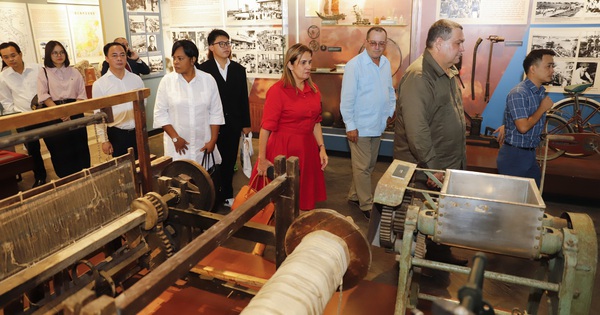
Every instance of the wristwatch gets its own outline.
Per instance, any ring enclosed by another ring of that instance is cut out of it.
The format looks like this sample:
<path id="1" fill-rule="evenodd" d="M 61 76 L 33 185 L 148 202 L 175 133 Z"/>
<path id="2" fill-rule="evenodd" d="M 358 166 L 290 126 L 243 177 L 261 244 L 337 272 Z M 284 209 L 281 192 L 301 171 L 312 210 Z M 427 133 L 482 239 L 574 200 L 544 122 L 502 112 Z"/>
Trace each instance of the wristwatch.
<path id="1" fill-rule="evenodd" d="M 173 137 L 175 138 L 172 138 L 173 143 L 176 143 L 178 141 L 178 137 Z"/>

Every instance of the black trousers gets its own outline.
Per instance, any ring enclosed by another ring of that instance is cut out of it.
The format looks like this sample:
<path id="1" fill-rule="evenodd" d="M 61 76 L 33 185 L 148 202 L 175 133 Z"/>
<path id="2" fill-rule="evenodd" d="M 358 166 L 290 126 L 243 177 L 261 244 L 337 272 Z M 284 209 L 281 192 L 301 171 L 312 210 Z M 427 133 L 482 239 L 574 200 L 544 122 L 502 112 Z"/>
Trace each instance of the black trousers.
<path id="1" fill-rule="evenodd" d="M 234 167 L 237 160 L 242 127 L 240 126 L 223 125 L 220 129 L 217 144 L 222 160 L 220 171 L 221 173 L 221 199 L 223 200 L 233 198 L 233 188 L 232 184 L 234 172 Z"/>
<path id="2" fill-rule="evenodd" d="M 78 128 L 80 129 L 71 130 L 61 134 L 44 138 L 44 141 L 50 152 L 53 166 L 58 177 L 64 177 L 90 167 L 90 156 L 87 132 L 86 128 Z M 83 114 L 78 114 L 69 117 L 75 119 L 83 117 Z M 52 123 L 62 122 L 61 120 L 52 121 Z"/>
<path id="3" fill-rule="evenodd" d="M 108 127 L 107 132 L 108 138 L 111 143 L 113 148 L 113 152 L 112 156 L 115 157 L 120 156 L 126 154 L 129 147 L 132 147 L 134 150 L 135 158 L 138 159 L 138 154 L 136 140 L 135 128 L 130 130 L 126 130 L 115 127 Z"/>
<path id="4" fill-rule="evenodd" d="M 25 143 L 28 153 L 28 155 L 32 157 L 34 166 L 33 170 L 35 181 L 39 180 L 46 181 L 47 173 L 45 168 L 43 159 L 41 153 L 41 149 L 40 140 L 36 140 Z M 38 125 L 32 125 L 34 126 L 29 126 L 21 128 L 17 128 L 17 132 L 22 132 L 35 129 L 42 126 Z"/>

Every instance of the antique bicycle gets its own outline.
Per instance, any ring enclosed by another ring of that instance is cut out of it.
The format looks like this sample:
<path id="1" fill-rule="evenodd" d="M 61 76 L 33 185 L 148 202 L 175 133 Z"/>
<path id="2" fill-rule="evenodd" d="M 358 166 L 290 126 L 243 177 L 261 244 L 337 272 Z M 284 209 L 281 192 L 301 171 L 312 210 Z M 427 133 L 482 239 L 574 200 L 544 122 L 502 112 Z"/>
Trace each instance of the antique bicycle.
<path id="1" fill-rule="evenodd" d="M 590 98 L 579 96 L 593 84 L 578 84 L 566 86 L 564 89 L 566 93 L 571 94 L 571 97 L 562 100 L 556 103 L 546 116 L 545 131 L 544 137 L 548 138 L 541 141 L 536 151 L 537 159 L 544 160 L 547 151 L 547 155 L 546 160 L 550 160 L 555 159 L 564 154 L 571 157 L 586 156 L 596 153 L 600 154 L 600 103 Z"/>

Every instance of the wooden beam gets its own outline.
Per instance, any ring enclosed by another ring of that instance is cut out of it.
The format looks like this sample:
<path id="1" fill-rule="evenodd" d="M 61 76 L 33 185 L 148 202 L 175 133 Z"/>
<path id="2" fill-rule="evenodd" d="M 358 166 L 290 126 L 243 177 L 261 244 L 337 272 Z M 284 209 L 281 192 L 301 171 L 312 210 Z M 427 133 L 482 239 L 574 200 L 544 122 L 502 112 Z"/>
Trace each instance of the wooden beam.
<path id="1" fill-rule="evenodd" d="M 145 88 L 128 92 L 116 94 L 109 96 L 85 100 L 53 107 L 41 109 L 30 112 L 4 116 L 0 117 L 0 132 L 5 131 L 58 119 L 62 117 L 69 116 L 107 107 L 128 102 L 137 101 L 140 97 L 147 98 L 150 94 L 150 89 Z"/>
<path id="2" fill-rule="evenodd" d="M 122 294 L 115 298 L 115 301 L 119 314 L 136 314 L 140 311 L 178 279 L 186 275 L 192 267 L 226 240 L 269 203 L 271 198 L 279 196 L 287 186 L 285 176 L 281 176 L 259 191 L 239 207 L 203 233 L 169 259 L 136 283 Z"/>

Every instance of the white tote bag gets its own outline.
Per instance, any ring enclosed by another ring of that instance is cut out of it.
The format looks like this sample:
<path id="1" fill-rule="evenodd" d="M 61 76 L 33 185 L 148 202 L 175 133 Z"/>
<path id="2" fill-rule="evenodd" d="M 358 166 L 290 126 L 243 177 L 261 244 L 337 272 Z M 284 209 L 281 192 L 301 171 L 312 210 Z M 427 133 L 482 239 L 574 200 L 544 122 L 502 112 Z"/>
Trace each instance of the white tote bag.
<path id="1" fill-rule="evenodd" d="M 252 132 L 249 132 L 248 135 L 241 134 L 241 142 L 240 159 L 242 166 L 243 172 L 246 177 L 250 178 L 253 166 L 251 159 L 253 153 L 252 136 Z"/>

